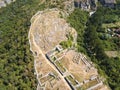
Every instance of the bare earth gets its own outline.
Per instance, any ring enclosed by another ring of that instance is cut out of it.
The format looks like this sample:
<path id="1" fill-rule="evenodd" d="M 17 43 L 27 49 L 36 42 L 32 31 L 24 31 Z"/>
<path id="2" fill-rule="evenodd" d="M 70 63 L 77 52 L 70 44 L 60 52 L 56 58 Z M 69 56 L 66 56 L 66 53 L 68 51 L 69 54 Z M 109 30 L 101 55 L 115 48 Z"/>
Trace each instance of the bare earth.
<path id="1" fill-rule="evenodd" d="M 33 53 L 34 59 L 35 74 L 37 78 L 38 82 L 38 85 L 37 90 L 70 90 L 72 89 L 77 90 L 81 90 L 81 88 L 83 88 L 89 90 L 109 90 L 107 86 L 103 84 L 102 80 L 97 71 L 97 70 L 92 63 L 84 54 L 76 52 L 77 51 L 73 50 L 66 49 L 59 52 L 53 49 L 62 41 L 66 41 L 68 38 L 65 36 L 69 34 L 67 33 L 72 33 L 73 38 L 74 36 L 73 43 L 75 40 L 76 32 L 74 28 L 70 27 L 70 25 L 62 18 L 60 18 L 60 11 L 56 9 L 53 9 L 49 10 L 41 11 L 34 15 L 32 19 L 31 20 L 32 25 L 31 25 L 28 38 L 29 38 L 30 45 L 30 49 Z M 49 59 L 48 57 L 47 59 L 46 54 L 52 51 L 54 51 L 54 54 L 51 55 Z M 52 57 L 56 58 L 58 59 L 51 59 Z"/>
<path id="2" fill-rule="evenodd" d="M 55 68 L 52 64 L 49 63 L 44 54 L 44 52 L 48 51 L 49 50 L 53 47 L 53 45 L 56 45 L 54 44 L 55 42 L 59 43 L 54 39 L 53 41 L 55 41 L 52 45 L 52 46 L 50 46 L 48 40 L 44 37 L 48 35 L 49 37 L 49 32 L 47 30 L 47 26 L 45 30 L 43 27 L 45 22 L 43 21 L 50 22 L 47 20 L 45 20 L 47 13 L 44 17 L 44 14 L 42 18 L 43 18 L 45 19 L 39 20 L 41 19 L 41 15 L 40 15 L 37 17 L 36 18 L 34 21 L 34 23 L 33 23 L 29 32 L 29 39 L 31 47 L 31 51 L 34 53 L 35 52 L 37 52 L 38 55 L 36 57 L 34 54 L 35 59 L 35 63 L 34 64 L 36 72 L 38 80 L 39 81 L 40 79 L 38 78 L 40 74 L 41 75 L 43 75 L 40 77 L 43 77 L 48 74 L 51 73 L 55 73 L 56 75 L 56 77 L 60 78 L 58 79 L 53 80 L 55 81 L 47 81 L 47 83 L 43 84 L 43 86 L 45 85 L 46 90 L 57 90 L 57 89 L 61 90 L 65 89 L 66 90 L 70 90 L 69 86 L 67 84 L 63 78 Z M 55 11 L 57 12 L 53 11 L 55 12 L 51 13 L 49 13 L 48 16 L 52 16 L 50 14 L 53 14 L 53 18 L 56 17 L 57 17 L 57 16 L 59 12 Z M 54 82 L 54 87 L 50 86 L 50 83 L 53 82 Z M 44 22 L 42 23 L 40 23 L 40 21 Z M 54 14 L 52 13 L 56 13 L 57 14 Z M 48 18 L 51 19 L 51 17 Z M 63 34 L 65 33 L 64 31 Z M 56 35 L 55 39 L 56 37 L 57 37 Z M 64 38 L 63 36 L 62 38 Z M 58 40 L 60 40 L 59 38 Z M 51 30 L 51 27 L 50 28 Z M 54 33 L 53 34 L 54 36 Z M 42 85 L 41 86 L 42 88 Z"/>

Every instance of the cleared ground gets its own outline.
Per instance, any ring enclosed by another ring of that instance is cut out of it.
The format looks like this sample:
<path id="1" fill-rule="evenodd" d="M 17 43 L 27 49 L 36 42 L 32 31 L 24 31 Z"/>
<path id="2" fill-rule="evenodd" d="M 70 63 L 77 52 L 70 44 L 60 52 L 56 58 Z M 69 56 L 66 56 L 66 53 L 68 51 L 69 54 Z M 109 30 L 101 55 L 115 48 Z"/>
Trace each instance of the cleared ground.
<path id="1" fill-rule="evenodd" d="M 68 53 L 66 53 L 65 57 L 60 60 L 60 61 L 64 67 L 68 68 L 67 69 L 76 79 L 77 80 L 80 82 L 84 82 L 82 81 L 90 78 L 90 76 L 94 75 L 98 75 L 97 71 L 98 70 L 94 68 L 90 70 L 87 72 L 86 71 L 87 67 L 86 66 L 81 59 L 80 61 L 79 59 L 79 64 L 73 62 L 74 58 L 78 53 L 73 50 L 69 51 Z"/>
<path id="2" fill-rule="evenodd" d="M 74 38 L 76 32 L 73 28 L 71 28 L 67 22 L 62 18 L 60 18 L 60 11 L 56 9 L 50 9 L 52 10 L 47 10 L 39 12 L 34 16 L 33 17 L 31 21 L 32 23 L 29 34 L 29 39 L 31 50 L 33 53 L 35 61 L 34 65 L 35 67 L 36 72 L 35 73 L 37 77 L 37 79 L 40 85 L 38 85 L 38 88 L 45 88 L 45 90 L 70 90 L 70 87 L 63 77 L 65 77 L 70 81 L 72 85 L 76 86 L 77 85 L 84 82 L 84 80 L 89 80 L 92 75 L 97 76 L 98 74 L 97 69 L 92 66 L 90 61 L 89 60 L 85 60 L 85 62 L 81 61 L 84 59 L 87 59 L 85 55 L 77 52 L 74 51 L 76 50 L 67 50 L 67 52 L 66 53 L 60 53 L 56 54 L 57 60 L 52 62 L 47 58 L 46 57 L 45 55 L 56 47 L 60 42 L 68 40 L 67 39 L 67 35 L 70 33 L 72 33 L 73 37 Z M 91 84 L 85 85 L 85 88 L 91 85 L 91 86 L 94 84 L 97 84 L 92 82 Z M 107 89 L 103 89 L 106 88 L 102 84 L 103 90 L 109 90 Z M 55 62 L 56 66 L 52 63 Z M 62 75 L 61 73 L 60 71 L 62 71 Z M 62 57 L 63 55 L 64 54 L 64 57 Z M 74 39 L 72 40 L 76 41 Z M 87 65 L 85 63 L 86 61 Z M 60 58 L 61 57 L 63 58 Z M 59 58 L 61 59 L 58 59 Z"/>
<path id="3" fill-rule="evenodd" d="M 120 56 L 120 52 L 118 51 L 105 51 L 106 54 L 110 57 L 119 57 Z"/>
<path id="4" fill-rule="evenodd" d="M 56 45 L 63 40 L 67 39 L 66 38 L 66 36 L 67 30 L 71 29 L 72 31 L 72 28 L 68 28 L 68 24 L 66 24 L 66 21 L 57 17 L 59 17 L 59 11 L 55 10 L 51 11 L 53 12 L 48 11 L 37 13 L 32 19 L 32 23 L 29 34 L 29 38 L 31 46 L 31 50 L 32 50 L 34 56 L 35 62 L 34 64 L 38 81 L 41 85 L 41 86 L 39 84 L 38 88 L 40 88 L 42 87 L 46 89 L 44 90 L 65 90 L 70 90 L 69 86 L 67 84 L 63 78 L 58 72 L 52 64 L 46 59 L 45 54 L 48 50 L 49 51 Z M 54 78 L 50 78 L 51 75 Z M 42 13 L 43 13 L 43 15 L 39 14 Z M 59 29 L 57 28 L 55 27 L 59 27 Z M 65 24 L 65 28 L 64 26 Z"/>

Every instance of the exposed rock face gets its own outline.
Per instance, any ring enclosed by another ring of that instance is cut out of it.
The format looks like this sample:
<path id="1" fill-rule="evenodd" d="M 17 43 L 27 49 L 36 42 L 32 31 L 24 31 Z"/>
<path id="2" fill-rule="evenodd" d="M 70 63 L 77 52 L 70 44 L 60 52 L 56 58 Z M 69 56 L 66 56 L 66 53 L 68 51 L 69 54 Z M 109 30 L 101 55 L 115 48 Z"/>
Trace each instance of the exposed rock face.
<path id="1" fill-rule="evenodd" d="M 34 30 L 33 35 L 34 33 L 36 43 L 39 45 L 43 52 L 44 50 L 45 52 L 50 50 L 55 47 L 55 45 L 59 44 L 62 41 L 68 40 L 67 39 L 66 35 L 70 32 L 74 32 L 73 33 L 76 31 L 74 29 L 70 27 L 68 23 L 64 19 L 60 18 L 61 12 L 59 10 L 55 9 L 50 9 L 52 10 L 47 10 L 38 12 L 31 20 L 32 24 L 31 28 Z"/>
<path id="2" fill-rule="evenodd" d="M 83 10 L 90 11 L 91 10 L 95 11 L 97 7 L 97 4 L 98 0 L 74 0 L 74 3 L 75 7 L 80 8 Z"/>

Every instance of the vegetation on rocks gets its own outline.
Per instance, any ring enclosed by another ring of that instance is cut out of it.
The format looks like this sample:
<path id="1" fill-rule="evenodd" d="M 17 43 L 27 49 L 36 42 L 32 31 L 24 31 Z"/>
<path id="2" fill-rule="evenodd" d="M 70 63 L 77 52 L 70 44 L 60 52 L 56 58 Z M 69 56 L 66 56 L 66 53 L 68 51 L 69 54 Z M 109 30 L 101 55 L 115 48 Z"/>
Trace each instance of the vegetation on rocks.
<path id="1" fill-rule="evenodd" d="M 75 30 L 76 30 L 78 35 L 77 40 L 78 47 L 77 47 L 79 52 L 84 52 L 85 54 L 85 51 L 84 46 L 85 48 L 84 39 L 84 31 L 86 27 L 86 23 L 88 19 L 88 13 L 85 11 L 79 10 L 81 9 L 76 8 L 72 14 L 70 14 L 70 15 L 67 20 L 68 20 L 68 21 L 73 28 L 75 28 Z"/>
<path id="2" fill-rule="evenodd" d="M 65 49 L 72 47 L 73 40 L 73 36 L 70 34 L 66 36 L 68 40 L 66 41 L 64 41 L 60 42 L 60 45 Z"/>

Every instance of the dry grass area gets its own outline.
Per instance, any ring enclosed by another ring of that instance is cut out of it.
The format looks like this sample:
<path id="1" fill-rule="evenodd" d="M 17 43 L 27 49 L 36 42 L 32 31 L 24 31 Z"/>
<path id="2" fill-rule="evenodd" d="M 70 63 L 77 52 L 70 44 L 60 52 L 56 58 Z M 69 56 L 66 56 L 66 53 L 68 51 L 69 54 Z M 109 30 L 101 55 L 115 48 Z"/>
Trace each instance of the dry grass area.
<path id="1" fill-rule="evenodd" d="M 56 70 L 53 65 L 49 64 L 48 62 L 49 62 L 45 57 L 45 52 L 50 50 L 62 40 L 65 40 L 66 38 L 66 34 L 69 29 L 72 30 L 72 29 L 67 27 L 69 26 L 68 23 L 67 25 L 65 20 L 58 18 L 59 16 L 59 11 L 55 10 L 51 11 L 52 10 L 48 11 L 42 12 L 36 15 L 32 18 L 32 22 L 33 22 L 30 29 L 29 36 L 28 35 L 30 42 L 30 46 L 31 50 L 33 53 L 35 61 L 34 65 L 39 83 L 44 86 L 45 90 L 61 90 L 65 89 L 66 90 L 70 90 L 70 89 L 67 84 Z M 54 78 L 50 78 L 49 80 L 49 74 L 52 74 Z M 65 25 L 65 27 L 62 26 Z M 39 87 L 40 89 L 40 86 Z"/>
<path id="2" fill-rule="evenodd" d="M 116 51 L 105 51 L 106 54 L 110 57 L 116 57 L 120 56 L 120 52 Z"/>
<path id="3" fill-rule="evenodd" d="M 32 24 L 30 30 L 29 37 L 31 48 L 32 51 L 34 56 L 35 62 L 35 69 L 37 74 L 37 78 L 40 83 L 40 81 L 42 82 L 44 87 L 45 87 L 45 90 L 70 90 L 70 88 L 65 81 L 63 77 L 54 66 L 54 64 L 50 63 L 46 57 L 45 58 L 45 54 L 53 49 L 57 45 L 62 41 L 66 41 L 67 39 L 66 35 L 67 35 L 72 32 L 72 33 L 76 34 L 76 31 L 72 28 L 69 25 L 63 18 L 60 18 L 60 11 L 56 9 L 53 9 L 49 10 L 41 11 L 36 14 L 36 16 L 35 14 L 31 20 Z M 67 72 L 66 73 L 70 74 L 75 78 L 74 80 L 70 78 L 73 83 L 75 83 L 75 79 L 76 80 L 81 83 L 82 82 L 85 80 L 89 80 L 92 75 L 98 75 L 97 69 L 94 68 L 94 67 L 90 69 L 90 70 L 86 72 L 86 69 L 88 69 L 81 59 L 82 58 L 76 59 L 80 62 L 78 64 L 73 61 L 75 60 L 73 60 L 76 55 L 78 55 L 78 52 L 75 52 L 75 50 L 69 50 L 59 62 L 60 63 L 57 63 L 60 69 L 64 72 L 67 68 Z M 62 55 L 62 53 L 56 55 L 57 57 L 61 57 Z M 52 76 L 51 78 L 51 74 L 52 72 Z M 56 62 L 58 62 L 57 60 Z M 65 70 L 64 69 L 65 67 Z"/>
<path id="4" fill-rule="evenodd" d="M 48 74 L 50 72 L 54 72 L 54 69 L 49 66 L 46 61 L 43 57 L 38 57 L 36 60 L 36 68 L 39 74 L 40 73 L 44 75 Z"/>
<path id="5" fill-rule="evenodd" d="M 95 78 L 95 80 L 93 80 L 87 83 L 82 86 L 84 89 L 90 88 L 90 87 L 95 85 L 99 83 L 98 82 Z"/>
<path id="6" fill-rule="evenodd" d="M 63 57 L 60 61 L 63 66 L 67 68 L 65 69 L 69 70 L 67 71 L 71 73 L 72 76 L 73 74 L 73 76 L 77 81 L 81 83 L 82 82 L 85 80 L 89 80 L 92 75 L 98 76 L 99 75 L 96 68 L 92 67 L 91 68 L 87 73 L 86 70 L 86 66 L 80 58 L 79 64 L 78 64 L 74 62 L 73 63 L 73 59 L 77 54 L 78 56 L 78 52 L 73 51 L 75 50 L 71 50 L 67 52 L 64 58 Z M 96 85 L 98 82 L 95 80 L 90 81 L 89 83 L 83 84 L 82 88 L 86 90 L 86 89 L 91 87 L 92 86 Z M 109 90 L 107 86 L 105 85 L 103 85 L 99 87 L 93 90 Z M 85 56 L 82 54 L 81 54 L 81 55 Z M 80 89 L 81 90 L 79 87 L 78 90 Z"/>
<path id="7" fill-rule="evenodd" d="M 66 85 L 64 81 L 60 78 L 58 74 L 47 62 L 44 57 L 43 58 L 41 54 L 37 55 L 39 56 L 34 56 L 35 61 L 36 63 L 35 67 L 38 74 L 42 76 L 39 78 L 38 78 L 40 82 L 41 80 L 41 83 L 45 83 L 46 88 L 45 86 L 46 90 L 57 90 L 58 87 L 59 90 L 63 90 L 64 87 L 66 90 L 70 90 L 69 89 Z M 44 77 L 50 73 L 54 73 L 54 75 L 58 78 L 54 78 L 52 81 L 48 81 L 52 78 L 49 79 L 48 77 Z M 33 48 L 32 49 L 36 51 L 38 49 L 33 46 Z"/>
<path id="8" fill-rule="evenodd" d="M 62 41 L 68 40 L 67 39 L 66 35 L 70 32 L 72 31 L 77 32 L 72 28 L 70 27 L 68 23 L 65 22 L 67 21 L 61 18 L 60 17 L 60 11 L 56 9 L 53 10 L 49 10 L 38 12 L 31 20 L 32 23 L 31 28 L 33 30 L 33 34 L 35 38 L 35 40 L 37 44 L 41 49 L 42 51 L 47 52 L 54 48 L 54 47 Z"/>
<path id="9" fill-rule="evenodd" d="M 45 90 L 71 90 L 66 87 L 65 86 L 61 80 L 59 82 L 53 81 L 52 83 L 55 83 L 53 84 L 54 86 L 51 85 L 51 82 L 47 82 Z M 55 84 L 55 85 L 54 84 Z"/>
<path id="10" fill-rule="evenodd" d="M 104 85 L 102 86 L 101 86 L 95 89 L 96 90 L 111 90 L 108 86 Z"/>
<path id="11" fill-rule="evenodd" d="M 34 58 L 36 63 L 35 67 L 38 74 L 43 76 L 39 77 L 41 78 L 37 78 L 42 82 L 40 83 L 45 83 L 47 89 L 45 90 L 58 90 L 55 88 L 59 88 L 59 90 L 63 90 L 64 87 L 66 90 L 70 90 L 69 89 L 66 85 L 64 81 L 63 83 L 63 81 L 59 76 L 58 74 L 47 62 L 41 55 L 40 53 L 39 56 L 35 56 Z M 50 73 L 54 73 L 55 76 L 59 78 L 60 79 L 55 78 L 54 80 L 50 82 L 51 81 L 47 81 L 49 80 L 47 76 L 47 79 L 45 76 L 49 74 Z M 36 51 L 37 49 L 36 50 L 34 46 L 33 47 L 33 51 L 35 49 Z M 47 80 L 42 80 L 45 79 Z M 50 84 L 51 83 L 53 84 Z"/>
<path id="12" fill-rule="evenodd" d="M 74 56 L 77 55 L 77 52 L 73 51 L 75 50 L 70 50 L 67 54 L 66 52 L 66 56 L 62 59 L 60 61 L 67 69 L 76 79 L 77 80 L 80 82 L 81 82 L 86 79 L 87 79 L 91 78 L 89 77 L 93 75 L 98 75 L 97 70 L 95 68 L 91 70 L 88 72 L 86 72 L 86 65 L 80 60 L 79 64 L 74 63 L 73 60 Z"/>

